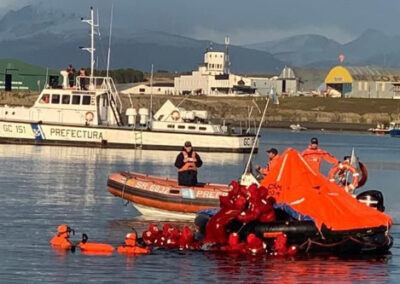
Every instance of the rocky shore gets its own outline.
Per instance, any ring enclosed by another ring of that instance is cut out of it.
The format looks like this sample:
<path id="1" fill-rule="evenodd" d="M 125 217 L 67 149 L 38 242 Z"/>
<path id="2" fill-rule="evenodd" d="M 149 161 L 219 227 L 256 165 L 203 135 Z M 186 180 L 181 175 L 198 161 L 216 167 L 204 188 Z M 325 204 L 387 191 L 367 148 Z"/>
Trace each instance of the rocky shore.
<path id="1" fill-rule="evenodd" d="M 400 111 L 400 100 L 380 99 L 341 99 L 310 97 L 287 97 L 280 99 L 279 105 L 275 105 L 270 101 L 266 117 L 265 127 L 278 128 L 288 128 L 290 124 L 298 123 L 309 129 L 318 129 L 352 131 L 365 131 L 379 123 L 387 124 L 391 121 L 399 119 Z M 230 122 L 236 125 L 242 125 L 253 124 L 259 121 L 266 102 L 266 98 L 256 97 L 238 97 L 176 96 L 169 96 L 153 96 L 153 109 L 157 110 L 168 98 L 175 104 L 187 109 L 207 110 L 213 120 Z M 12 93 L 0 92 L 0 104 L 14 105 L 31 106 L 36 100 L 38 93 Z M 149 107 L 150 103 L 150 97 L 142 95 L 129 96 L 121 95 L 125 108 L 130 106 L 131 102 L 134 108 Z"/>

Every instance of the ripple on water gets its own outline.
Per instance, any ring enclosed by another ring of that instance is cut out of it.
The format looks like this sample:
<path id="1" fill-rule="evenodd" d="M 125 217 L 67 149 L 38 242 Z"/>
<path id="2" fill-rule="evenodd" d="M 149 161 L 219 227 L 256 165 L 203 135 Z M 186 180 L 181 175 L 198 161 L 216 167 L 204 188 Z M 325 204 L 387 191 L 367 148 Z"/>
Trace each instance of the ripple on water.
<path id="1" fill-rule="evenodd" d="M 107 177 L 111 172 L 133 170 L 172 177 L 176 176 L 176 170 L 172 165 L 177 153 L 172 152 L 154 151 L 21 146 L 13 145 L 0 145 L 0 221 L 2 225 L 0 231 L 0 279 L 2 283 L 24 282 L 47 283 L 63 282 L 80 283 L 101 283 L 106 282 L 125 283 L 129 281 L 140 283 L 185 283 L 190 282 L 229 283 L 236 282 L 261 283 L 346 283 L 351 282 L 396 283 L 399 276 L 400 230 L 397 224 L 392 230 L 395 242 L 390 255 L 378 258 L 360 258 L 346 259 L 334 257 L 308 257 L 290 258 L 235 256 L 209 252 L 188 252 L 156 250 L 150 255 L 135 257 L 114 254 L 110 256 L 87 256 L 78 252 L 65 254 L 55 251 L 48 246 L 48 242 L 60 223 L 67 223 L 78 232 L 71 240 L 78 242 L 83 232 L 88 234 L 90 240 L 109 243 L 116 246 L 122 242 L 126 233 L 134 227 L 141 233 L 152 221 L 132 219 L 139 214 L 132 206 L 124 206 L 122 200 L 109 194 L 106 188 Z M 264 148 L 276 147 L 281 152 L 287 147 L 293 147 L 300 150 L 305 148 L 311 136 L 318 136 L 322 147 L 339 157 L 349 153 L 354 145 L 358 155 L 366 163 L 369 170 L 369 179 L 366 188 L 380 188 L 384 192 L 388 213 L 394 217 L 396 223 L 400 223 L 400 199 L 397 186 L 399 165 L 396 153 L 400 147 L 400 140 L 357 134 L 338 134 L 313 132 L 297 133 L 286 131 L 263 131 L 260 153 L 255 156 L 254 163 L 263 165 L 266 161 Z M 200 171 L 200 179 L 214 182 L 225 183 L 237 178 L 243 170 L 247 155 L 201 153 L 204 163 Z M 173 223 L 181 227 L 185 223 Z"/>

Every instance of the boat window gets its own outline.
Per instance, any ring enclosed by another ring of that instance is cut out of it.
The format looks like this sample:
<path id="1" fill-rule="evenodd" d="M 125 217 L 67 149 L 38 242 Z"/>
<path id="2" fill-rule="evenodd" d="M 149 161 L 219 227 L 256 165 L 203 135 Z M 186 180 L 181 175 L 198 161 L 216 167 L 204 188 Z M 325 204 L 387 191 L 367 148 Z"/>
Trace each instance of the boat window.
<path id="1" fill-rule="evenodd" d="M 73 95 L 72 98 L 72 104 L 75 105 L 79 105 L 80 103 L 81 96 L 79 95 Z"/>
<path id="2" fill-rule="evenodd" d="M 193 130 L 197 129 L 196 128 L 195 126 L 189 126 L 188 129 Z"/>
<path id="3" fill-rule="evenodd" d="M 90 105 L 91 99 L 91 97 L 89 96 L 85 96 L 85 94 L 82 98 L 82 105 Z"/>
<path id="4" fill-rule="evenodd" d="M 169 128 L 174 128 L 175 126 L 176 125 L 170 124 L 166 126 Z"/>
<path id="5" fill-rule="evenodd" d="M 204 131 L 208 129 L 205 127 L 199 127 L 199 130 L 203 130 Z"/>
<path id="6" fill-rule="evenodd" d="M 62 95 L 62 104 L 70 104 L 70 95 Z"/>
<path id="7" fill-rule="evenodd" d="M 60 95 L 56 94 L 53 94 L 51 98 L 51 103 L 54 104 L 59 104 L 60 102 Z"/>
<path id="8" fill-rule="evenodd" d="M 48 94 L 43 94 L 41 98 L 40 103 L 44 104 L 48 104 L 50 100 L 50 95 Z"/>
<path id="9" fill-rule="evenodd" d="M 185 129 L 185 126 L 183 125 L 178 125 L 178 129 Z"/>

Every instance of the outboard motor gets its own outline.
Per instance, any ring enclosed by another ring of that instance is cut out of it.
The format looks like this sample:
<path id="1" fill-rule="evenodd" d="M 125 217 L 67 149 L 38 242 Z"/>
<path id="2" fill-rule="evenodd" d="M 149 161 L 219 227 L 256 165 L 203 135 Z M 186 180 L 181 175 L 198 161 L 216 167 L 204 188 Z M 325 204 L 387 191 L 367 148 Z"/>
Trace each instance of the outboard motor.
<path id="1" fill-rule="evenodd" d="M 382 212 L 384 212 L 385 209 L 384 204 L 384 200 L 383 195 L 380 191 L 376 190 L 369 190 L 356 195 L 356 199 L 365 204 L 368 206 L 372 207 Z"/>

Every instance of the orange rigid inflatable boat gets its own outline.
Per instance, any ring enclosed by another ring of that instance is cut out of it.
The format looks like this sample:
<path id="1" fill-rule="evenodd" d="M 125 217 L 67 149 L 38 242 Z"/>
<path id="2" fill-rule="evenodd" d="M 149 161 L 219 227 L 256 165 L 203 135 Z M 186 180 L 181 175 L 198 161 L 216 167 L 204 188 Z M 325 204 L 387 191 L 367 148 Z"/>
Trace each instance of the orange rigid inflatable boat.
<path id="1" fill-rule="evenodd" d="M 142 208 L 152 208 L 152 210 L 161 210 L 161 211 L 181 214 L 186 213 L 194 214 L 201 210 L 219 207 L 219 196 L 226 196 L 230 189 L 228 185 L 216 184 L 209 183 L 205 184 L 200 183 L 196 186 L 191 187 L 187 186 L 179 186 L 176 179 L 172 179 L 148 175 L 132 172 L 121 172 L 119 173 L 113 173 L 109 176 L 107 184 L 109 192 L 116 196 L 128 201 L 133 202 L 143 214 Z"/>

